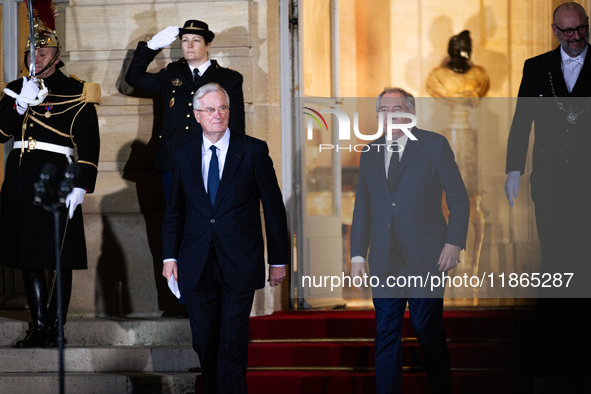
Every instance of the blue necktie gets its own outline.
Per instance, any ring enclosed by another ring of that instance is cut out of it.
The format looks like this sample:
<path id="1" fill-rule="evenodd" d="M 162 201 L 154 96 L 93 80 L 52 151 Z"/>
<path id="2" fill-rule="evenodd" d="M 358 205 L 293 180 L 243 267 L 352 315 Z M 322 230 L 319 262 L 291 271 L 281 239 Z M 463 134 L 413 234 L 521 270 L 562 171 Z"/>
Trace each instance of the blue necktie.
<path id="1" fill-rule="evenodd" d="M 219 163 L 218 158 L 216 152 L 217 149 L 215 145 L 213 145 L 209 148 L 212 152 L 212 156 L 210 162 L 208 176 L 208 194 L 209 194 L 212 207 L 213 207 L 219 186 Z"/>

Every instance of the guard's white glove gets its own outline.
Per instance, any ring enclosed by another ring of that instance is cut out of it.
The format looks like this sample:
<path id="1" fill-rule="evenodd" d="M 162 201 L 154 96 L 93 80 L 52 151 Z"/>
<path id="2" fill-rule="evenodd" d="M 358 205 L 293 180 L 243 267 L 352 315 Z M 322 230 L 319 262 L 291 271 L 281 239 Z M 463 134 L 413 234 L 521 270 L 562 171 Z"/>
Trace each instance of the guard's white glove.
<path id="1" fill-rule="evenodd" d="M 164 48 L 168 46 L 173 42 L 174 42 L 177 37 L 179 33 L 179 26 L 169 26 L 155 35 L 152 39 L 147 42 L 147 47 L 153 50 L 158 50 Z"/>
<path id="2" fill-rule="evenodd" d="M 520 171 L 510 171 L 507 175 L 507 179 L 505 185 L 505 192 L 509 202 L 509 206 L 513 207 L 513 198 L 517 198 L 520 184 Z"/>
<path id="3" fill-rule="evenodd" d="M 66 200 L 66 206 L 69 211 L 69 217 L 71 220 L 73 216 L 76 209 L 83 201 L 86 190 L 82 189 L 83 188 L 74 187 L 71 192 L 67 195 Z"/>
<path id="4" fill-rule="evenodd" d="M 26 77 L 23 77 L 23 83 L 21 91 L 19 96 L 16 100 L 16 108 L 19 115 L 24 115 L 28 107 L 27 102 L 19 99 L 20 98 L 27 99 L 33 102 L 37 98 L 40 89 L 38 84 L 34 81 L 30 80 Z"/>

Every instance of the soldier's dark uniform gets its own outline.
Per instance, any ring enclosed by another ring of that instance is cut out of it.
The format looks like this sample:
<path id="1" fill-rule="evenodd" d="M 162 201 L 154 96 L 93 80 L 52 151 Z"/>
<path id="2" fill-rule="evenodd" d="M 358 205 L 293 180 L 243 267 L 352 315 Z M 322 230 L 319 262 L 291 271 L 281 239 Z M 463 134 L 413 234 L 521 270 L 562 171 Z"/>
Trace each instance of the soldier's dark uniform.
<path id="1" fill-rule="evenodd" d="M 585 60 L 572 91 L 568 92 L 561 66 L 562 61 L 560 47 L 525 61 L 516 109 L 508 141 L 506 172 L 517 171 L 524 175 L 532 123 L 535 131 L 532 172 L 530 176 L 532 200 L 535 204 L 535 214 L 542 255 L 541 272 L 553 274 L 550 282 L 546 275 L 537 289 L 539 297 L 531 330 L 531 349 L 525 352 L 533 357 L 527 363 L 547 389 L 539 392 L 557 392 L 552 388 L 560 387 L 562 392 L 583 392 L 588 383 L 588 373 L 591 363 L 588 356 L 591 351 L 591 338 L 588 333 L 587 313 L 591 308 L 588 280 L 591 276 L 591 157 L 589 150 L 591 146 L 591 52 L 588 44 Z M 557 333 L 568 333 L 569 341 L 558 341 Z M 565 273 L 574 274 L 566 286 L 568 277 Z M 557 276 L 563 282 L 552 282 Z M 526 195 L 522 190 L 519 197 Z M 522 266 L 518 260 L 515 266 Z"/>
<path id="2" fill-rule="evenodd" d="M 52 213 L 32 204 L 35 193 L 34 184 L 38 181 L 44 164 L 51 163 L 56 167 L 58 177 L 62 177 L 69 162 L 74 163 L 76 176 L 74 186 L 84 189 L 90 194 L 94 191 L 97 175 L 100 143 L 98 122 L 95 106 L 100 100 L 100 86 L 96 84 L 87 84 L 74 78 L 67 77 L 58 70 L 43 80 L 50 92 L 41 104 L 29 107 L 23 117 L 16 112 L 14 99 L 6 95 L 0 102 L 0 142 L 4 143 L 14 136 L 14 144 L 18 145 L 9 153 L 0 198 L 0 265 L 22 269 L 33 326 L 24 340 L 17 342 L 16 347 L 57 346 L 57 296 L 51 297 L 51 306 L 47 308 L 49 293 L 43 269 L 55 269 L 54 217 Z M 68 211 L 64 208 L 59 227 L 62 232 L 59 237 L 63 242 L 61 249 L 63 307 L 63 322 L 65 323 L 71 293 L 72 270 L 87 269 L 87 259 L 82 210 L 79 205 L 72 218 L 66 222 Z M 22 89 L 22 78 L 9 84 L 8 88 L 17 93 Z M 68 154 L 52 152 L 51 149 L 63 150 L 66 148 L 75 149 L 76 158 Z"/>
<path id="3" fill-rule="evenodd" d="M 585 281 L 589 278 L 581 273 L 589 274 L 588 264 L 591 251 L 591 203 L 591 155 L 588 151 L 591 147 L 591 59 L 588 54 L 572 92 L 568 93 L 561 67 L 561 52 L 559 47 L 554 50 L 525 61 L 516 110 L 513 120 L 508 142 L 506 172 L 517 171 L 524 173 L 532 122 L 535 126 L 535 140 L 533 148 L 533 168 L 531 174 L 531 197 L 535 205 L 536 220 L 542 252 L 542 270 L 546 272 L 578 272 L 571 283 L 580 289 L 586 288 Z M 571 108 L 574 114 L 569 117 Z"/>
<path id="4" fill-rule="evenodd" d="M 13 135 L 16 142 L 29 146 L 10 151 L 6 165 L 6 173 L 1 193 L 0 228 L 0 265 L 22 269 L 43 269 L 54 268 L 55 260 L 52 213 L 32 204 L 35 193 L 34 183 L 38 181 L 43 166 L 47 163 L 55 165 L 59 177 L 63 176 L 65 168 L 69 163 L 67 155 L 33 148 L 38 142 L 76 149 L 77 153 L 75 186 L 93 193 L 96 181 L 99 150 L 99 133 L 97 117 L 94 103 L 90 102 L 83 83 L 56 70 L 56 72 L 43 80 L 50 91 L 42 104 L 35 106 L 30 106 L 24 116 L 20 116 L 14 108 L 15 100 L 7 95 L 0 102 L 0 142 L 7 142 Z M 61 262 L 64 269 L 87 269 L 87 260 L 81 207 L 78 207 L 68 223 L 63 245 Z M 9 83 L 8 88 L 18 93 L 22 86 L 22 79 Z"/>
<path id="5" fill-rule="evenodd" d="M 242 89 L 243 78 L 241 74 L 233 70 L 222 67 L 214 60 L 204 74 L 195 83 L 187 61 L 183 59 L 171 63 L 157 73 L 146 73 L 148 67 L 159 51 L 153 50 L 147 47 L 146 42 L 139 42 L 125 78 L 126 82 L 132 87 L 146 91 L 161 93 L 163 98 L 164 112 L 162 129 L 160 134 L 158 150 L 154 162 L 155 169 L 168 172 L 172 170 L 172 154 L 174 145 L 201 133 L 202 129 L 195 119 L 192 106 L 193 94 L 202 86 L 208 83 L 215 82 L 222 86 L 229 95 L 231 108 L 230 115 L 229 128 L 234 132 L 245 133 L 245 120 L 244 101 Z"/>

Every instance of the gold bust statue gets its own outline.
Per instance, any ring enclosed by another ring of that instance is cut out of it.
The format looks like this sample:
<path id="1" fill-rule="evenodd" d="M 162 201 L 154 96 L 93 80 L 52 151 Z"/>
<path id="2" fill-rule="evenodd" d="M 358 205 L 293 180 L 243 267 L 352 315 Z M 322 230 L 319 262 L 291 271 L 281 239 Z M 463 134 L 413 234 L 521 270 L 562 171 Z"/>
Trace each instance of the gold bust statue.
<path id="1" fill-rule="evenodd" d="M 478 105 L 478 98 L 485 96 L 489 89 L 489 77 L 484 68 L 473 64 L 470 60 L 472 49 L 472 45 L 469 31 L 465 30 L 450 39 L 448 48 L 449 60 L 445 66 L 439 67 L 433 70 L 430 74 L 427 81 L 427 90 L 432 97 L 453 98 L 460 98 L 459 100 L 444 100 L 449 104 L 464 104 L 468 102 L 473 106 Z M 470 100 L 461 98 L 477 98 Z"/>

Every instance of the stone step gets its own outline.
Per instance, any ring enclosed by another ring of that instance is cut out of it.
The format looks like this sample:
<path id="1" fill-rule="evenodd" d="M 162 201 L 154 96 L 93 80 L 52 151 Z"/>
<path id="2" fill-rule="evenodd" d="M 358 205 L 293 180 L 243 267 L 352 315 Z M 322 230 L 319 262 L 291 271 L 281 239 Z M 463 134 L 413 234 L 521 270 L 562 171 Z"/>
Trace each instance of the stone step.
<path id="1" fill-rule="evenodd" d="M 169 319 L 165 318 L 147 319 L 119 319 L 89 318 L 69 318 L 64 330 L 64 334 L 68 344 L 72 346 L 108 346 L 112 345 L 131 346 L 172 345 L 192 345 L 189 319 Z M 0 346 L 9 346 L 25 336 L 29 324 L 19 320 L 0 318 Z"/>
<path id="2" fill-rule="evenodd" d="M 65 392 L 69 394 L 185 394 L 195 394 L 195 373 L 88 373 L 70 372 L 65 374 Z M 46 394 L 54 394 L 59 392 L 59 378 L 57 373 L 0 373 L 0 394 L 21 394 L 25 393 Z"/>
<path id="3" fill-rule="evenodd" d="M 64 366 L 66 372 L 188 372 L 189 368 L 200 366 L 197 355 L 190 346 L 120 346 L 98 347 L 79 347 L 67 345 L 64 352 Z M 30 349 L 15 349 L 8 347 L 0 347 L 0 370 L 4 373 L 50 373 L 59 371 L 57 349 L 34 348 Z"/>

